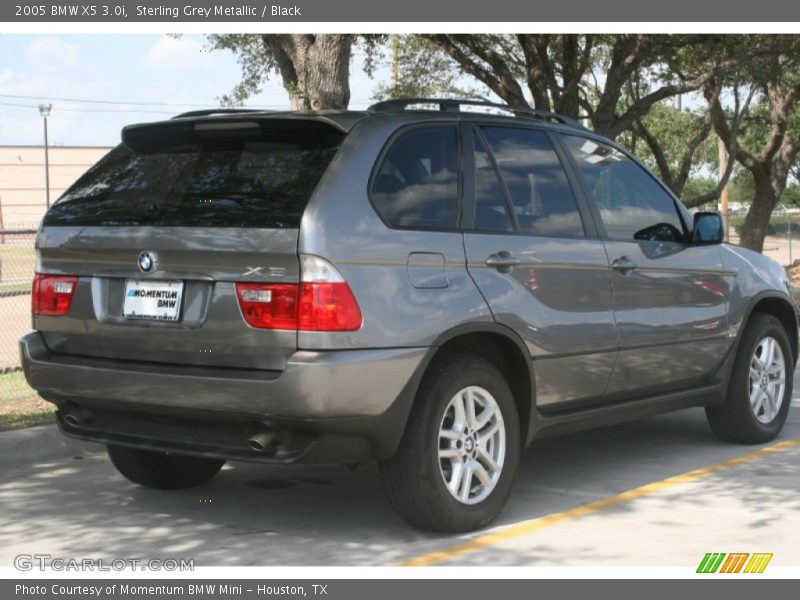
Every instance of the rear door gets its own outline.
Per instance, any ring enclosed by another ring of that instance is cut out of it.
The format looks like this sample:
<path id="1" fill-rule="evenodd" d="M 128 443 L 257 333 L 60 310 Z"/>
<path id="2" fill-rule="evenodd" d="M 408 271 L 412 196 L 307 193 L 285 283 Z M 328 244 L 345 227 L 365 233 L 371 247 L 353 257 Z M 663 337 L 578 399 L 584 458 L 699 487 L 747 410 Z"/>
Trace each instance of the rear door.
<path id="1" fill-rule="evenodd" d="M 464 237 L 469 271 L 488 303 L 496 320 L 517 332 L 525 342 L 534 361 L 537 406 L 542 410 L 553 410 L 600 401 L 609 382 L 617 355 L 617 335 L 611 307 L 611 291 L 607 257 L 602 241 L 596 237 L 591 217 L 575 192 L 560 158 L 547 133 L 541 130 L 515 127 L 467 126 L 463 129 L 466 146 Z"/>
<path id="2" fill-rule="evenodd" d="M 598 140 L 577 136 L 562 136 L 563 143 L 581 175 L 596 212 L 596 219 L 603 229 L 611 270 L 614 313 L 620 334 L 620 355 L 608 392 L 610 398 L 639 395 L 688 386 L 706 379 L 716 371 L 730 345 L 728 333 L 728 288 L 724 278 L 719 246 L 696 246 L 689 243 L 688 228 L 673 198 L 650 173 L 622 152 Z"/>
<path id="3" fill-rule="evenodd" d="M 280 370 L 297 347 L 296 330 L 252 328 L 244 319 L 236 291 L 237 281 L 295 285 L 299 280 L 298 231 L 303 211 L 344 136 L 330 124 L 314 121 L 267 119 L 261 121 L 203 120 L 142 126 L 125 132 L 124 142 L 72 186 L 45 216 L 38 241 L 42 272 L 80 276 L 69 313 L 62 317 L 35 316 L 34 324 L 52 351 L 76 355 L 159 363 Z M 271 310 L 292 310 L 291 306 L 278 306 L 274 295 Z"/>

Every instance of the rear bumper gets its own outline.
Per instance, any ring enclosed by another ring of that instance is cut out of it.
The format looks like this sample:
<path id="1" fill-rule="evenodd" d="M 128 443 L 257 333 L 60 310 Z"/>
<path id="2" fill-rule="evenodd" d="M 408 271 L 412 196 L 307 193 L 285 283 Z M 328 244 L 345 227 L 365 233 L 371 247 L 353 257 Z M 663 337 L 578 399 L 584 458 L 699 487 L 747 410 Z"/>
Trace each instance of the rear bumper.
<path id="1" fill-rule="evenodd" d="M 319 352 L 297 351 L 282 372 L 271 372 L 144 363 L 64 355 L 51 352 L 38 332 L 33 332 L 20 339 L 22 365 L 28 383 L 46 399 L 60 407 L 59 424 L 66 435 L 102 442 L 187 453 L 276 462 L 354 462 L 390 456 L 399 443 L 428 348 L 412 348 Z M 247 438 L 255 423 L 265 423 L 283 432 L 292 443 L 269 452 L 255 453 L 247 448 Z M 63 418 L 66 409 L 77 405 L 90 412 L 91 422 L 68 424 Z M 319 455 L 319 445 L 334 447 L 330 452 Z M 351 450 L 335 449 L 346 444 Z"/>

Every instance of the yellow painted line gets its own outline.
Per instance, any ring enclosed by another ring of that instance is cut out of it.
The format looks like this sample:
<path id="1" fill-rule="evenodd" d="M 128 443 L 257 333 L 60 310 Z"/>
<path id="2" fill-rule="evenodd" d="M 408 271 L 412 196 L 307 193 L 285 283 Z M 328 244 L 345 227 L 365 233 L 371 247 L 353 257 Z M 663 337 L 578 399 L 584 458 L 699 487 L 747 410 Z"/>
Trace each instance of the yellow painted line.
<path id="1" fill-rule="evenodd" d="M 499 543 L 512 538 L 520 537 L 559 523 L 585 516 L 598 511 L 654 494 L 675 486 L 700 479 L 729 468 L 750 463 L 776 453 L 784 452 L 800 446 L 800 439 L 792 439 L 777 443 L 743 455 L 661 480 L 561 512 L 525 521 L 505 527 L 443 550 L 431 552 L 402 562 L 400 566 L 423 566 L 437 564 Z"/>

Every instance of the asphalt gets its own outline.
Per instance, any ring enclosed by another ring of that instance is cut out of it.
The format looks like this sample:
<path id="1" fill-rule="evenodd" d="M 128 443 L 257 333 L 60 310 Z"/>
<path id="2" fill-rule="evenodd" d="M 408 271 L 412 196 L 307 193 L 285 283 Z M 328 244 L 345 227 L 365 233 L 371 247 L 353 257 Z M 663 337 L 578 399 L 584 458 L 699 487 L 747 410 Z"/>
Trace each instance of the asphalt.
<path id="1" fill-rule="evenodd" d="M 774 552 L 773 565 L 800 565 L 800 441 L 800 395 L 796 394 L 783 435 L 766 446 L 738 446 L 717 441 L 710 432 L 702 410 L 689 410 L 535 443 L 525 454 L 515 490 L 499 520 L 489 530 L 461 536 L 422 534 L 397 520 L 383 496 L 375 467 L 365 467 L 352 472 L 343 468 L 271 467 L 240 463 L 228 465 L 212 482 L 200 488 L 175 492 L 148 491 L 122 480 L 97 446 L 63 440 L 51 426 L 0 434 L 0 566 L 11 564 L 15 555 L 45 553 L 66 558 L 193 558 L 196 566 L 237 565 L 389 565 L 401 563 L 467 565 L 627 565 L 660 566 L 697 565 L 705 552 Z"/>

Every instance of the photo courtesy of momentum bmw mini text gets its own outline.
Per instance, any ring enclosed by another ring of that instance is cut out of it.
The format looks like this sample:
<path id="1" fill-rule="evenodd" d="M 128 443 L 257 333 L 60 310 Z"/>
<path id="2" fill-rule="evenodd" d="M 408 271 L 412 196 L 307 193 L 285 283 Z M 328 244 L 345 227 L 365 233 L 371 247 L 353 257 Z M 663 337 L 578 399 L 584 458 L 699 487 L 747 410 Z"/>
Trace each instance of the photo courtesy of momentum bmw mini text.
<path id="1" fill-rule="evenodd" d="M 37 599 L 296 598 L 516 597 L 536 592 L 577 598 L 600 593 L 670 598 L 714 585 L 727 597 L 788 594 L 800 571 L 800 392 L 795 386 L 800 341 L 800 9 L 770 0 L 754 4 L 675 1 L 663 7 L 622 0 L 601 5 L 582 0 L 566 16 L 561 6 L 512 2 L 382 5 L 364 0 L 265 2 L 77 1 L 0 5 L 0 596 Z"/>

